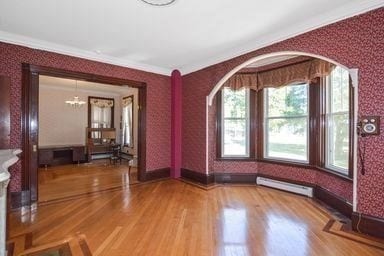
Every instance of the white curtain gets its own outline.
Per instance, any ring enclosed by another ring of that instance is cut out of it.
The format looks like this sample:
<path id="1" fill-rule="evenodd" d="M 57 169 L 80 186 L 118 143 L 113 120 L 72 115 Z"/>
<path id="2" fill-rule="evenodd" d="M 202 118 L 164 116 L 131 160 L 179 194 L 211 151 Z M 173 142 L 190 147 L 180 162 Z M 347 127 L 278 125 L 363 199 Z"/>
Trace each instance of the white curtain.
<path id="1" fill-rule="evenodd" d="M 124 104 L 122 116 L 123 131 L 122 142 L 123 145 L 127 145 L 130 147 L 134 146 L 133 145 L 133 136 L 132 131 L 133 133 L 132 120 L 132 111 L 133 107 L 132 102 L 127 103 L 129 104 Z"/>

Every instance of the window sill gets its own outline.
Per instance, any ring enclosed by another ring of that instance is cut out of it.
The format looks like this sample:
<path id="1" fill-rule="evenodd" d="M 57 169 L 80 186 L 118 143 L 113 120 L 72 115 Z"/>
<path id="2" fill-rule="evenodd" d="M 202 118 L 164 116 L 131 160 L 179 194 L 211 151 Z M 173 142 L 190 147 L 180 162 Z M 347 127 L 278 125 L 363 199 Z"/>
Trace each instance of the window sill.
<path id="1" fill-rule="evenodd" d="M 319 171 L 335 176 L 337 176 L 337 177 L 350 182 L 353 182 L 353 178 L 349 176 L 344 175 L 333 170 L 327 168 L 315 166 L 312 167 L 316 169 Z"/>

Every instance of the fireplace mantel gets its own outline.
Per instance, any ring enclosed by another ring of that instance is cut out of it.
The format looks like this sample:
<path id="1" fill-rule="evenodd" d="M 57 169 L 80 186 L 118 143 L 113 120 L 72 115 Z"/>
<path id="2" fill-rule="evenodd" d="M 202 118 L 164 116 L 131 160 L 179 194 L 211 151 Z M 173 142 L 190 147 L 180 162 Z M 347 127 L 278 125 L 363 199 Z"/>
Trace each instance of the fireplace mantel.
<path id="1" fill-rule="evenodd" d="M 5 149 L 0 151 L 0 256 L 6 256 L 6 227 L 7 205 L 7 187 L 10 179 L 10 175 L 8 171 L 8 168 L 17 162 L 19 158 L 16 156 L 22 152 L 20 149 Z"/>

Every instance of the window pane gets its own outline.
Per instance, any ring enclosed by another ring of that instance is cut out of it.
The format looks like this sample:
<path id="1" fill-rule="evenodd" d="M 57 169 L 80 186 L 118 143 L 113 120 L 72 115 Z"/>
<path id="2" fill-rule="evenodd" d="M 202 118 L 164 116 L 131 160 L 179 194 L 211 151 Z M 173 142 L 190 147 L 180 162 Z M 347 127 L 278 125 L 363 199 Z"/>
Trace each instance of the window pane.
<path id="1" fill-rule="evenodd" d="M 234 91 L 229 88 L 224 88 L 223 99 L 224 109 L 223 114 L 224 112 L 224 118 L 230 117 L 235 118 L 245 118 L 247 114 L 247 108 L 246 91 L 245 89 L 241 89 L 236 91 Z"/>
<path id="2" fill-rule="evenodd" d="M 224 88 L 222 94 L 222 111 L 223 115 L 222 126 L 222 157 L 229 157 L 233 156 L 238 157 L 245 157 L 249 156 L 249 89 L 243 89 L 235 91 L 228 88 Z"/>
<path id="3" fill-rule="evenodd" d="M 349 75 L 348 71 L 340 67 L 336 67 L 332 72 L 329 79 L 330 79 L 329 93 L 331 106 L 330 112 L 334 112 L 347 111 L 349 110 Z"/>
<path id="4" fill-rule="evenodd" d="M 281 158 L 308 161 L 307 144 L 307 134 L 308 126 L 306 117 L 303 118 L 282 118 L 268 119 L 266 125 L 266 156 L 269 157 Z"/>
<path id="5" fill-rule="evenodd" d="M 349 162 L 349 141 L 350 137 L 349 130 L 349 107 L 350 103 L 349 94 L 350 87 L 349 80 L 349 75 L 348 71 L 340 67 L 336 67 L 328 78 L 328 81 L 326 90 L 327 96 L 326 135 L 327 140 L 326 147 L 326 167 L 343 174 L 348 174 Z"/>
<path id="6" fill-rule="evenodd" d="M 328 165 L 332 167 L 332 166 L 346 170 L 342 173 L 348 174 L 349 146 L 349 114 L 338 114 L 330 116 L 330 122 L 328 128 Z"/>
<path id="7" fill-rule="evenodd" d="M 236 156 L 243 156 L 248 155 L 247 148 L 248 148 L 247 141 L 248 137 L 247 132 L 248 132 L 247 125 L 247 121 L 244 119 L 240 120 L 224 120 L 223 127 L 223 155 Z"/>
<path id="8" fill-rule="evenodd" d="M 285 116 L 289 116 L 306 115 L 308 111 L 307 96 L 307 84 L 302 84 L 300 85 L 295 85 L 287 86 L 279 88 L 271 88 L 267 89 L 267 100 L 268 104 L 267 109 L 267 116 L 272 117 Z"/>

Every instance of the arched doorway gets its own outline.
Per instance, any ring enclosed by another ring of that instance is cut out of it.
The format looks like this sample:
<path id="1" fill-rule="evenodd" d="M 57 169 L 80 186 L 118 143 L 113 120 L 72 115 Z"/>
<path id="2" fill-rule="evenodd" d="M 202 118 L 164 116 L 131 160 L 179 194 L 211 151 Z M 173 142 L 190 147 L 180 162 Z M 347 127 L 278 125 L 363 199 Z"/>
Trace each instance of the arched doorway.
<path id="1" fill-rule="evenodd" d="M 353 96 L 354 105 L 353 112 L 354 120 L 357 120 L 358 106 L 358 69 L 348 67 L 336 61 L 326 57 L 320 55 L 296 51 L 280 51 L 282 52 L 277 52 L 265 54 L 254 57 L 230 70 L 226 75 L 221 78 L 213 88 L 209 94 L 206 99 L 206 173 L 208 174 L 210 167 L 209 159 L 210 145 L 209 146 L 210 141 L 209 136 L 210 136 L 210 132 L 209 117 L 210 109 L 212 105 L 215 96 L 223 86 L 225 82 L 237 72 L 253 63 L 262 62 L 269 59 L 278 58 L 285 56 L 305 56 L 320 59 L 336 65 L 346 70 L 348 70 L 350 78 L 352 82 L 353 90 L 354 91 Z M 354 137 L 352 150 L 353 154 L 353 211 L 356 211 L 357 207 L 357 128 L 353 123 L 353 137 Z"/>

